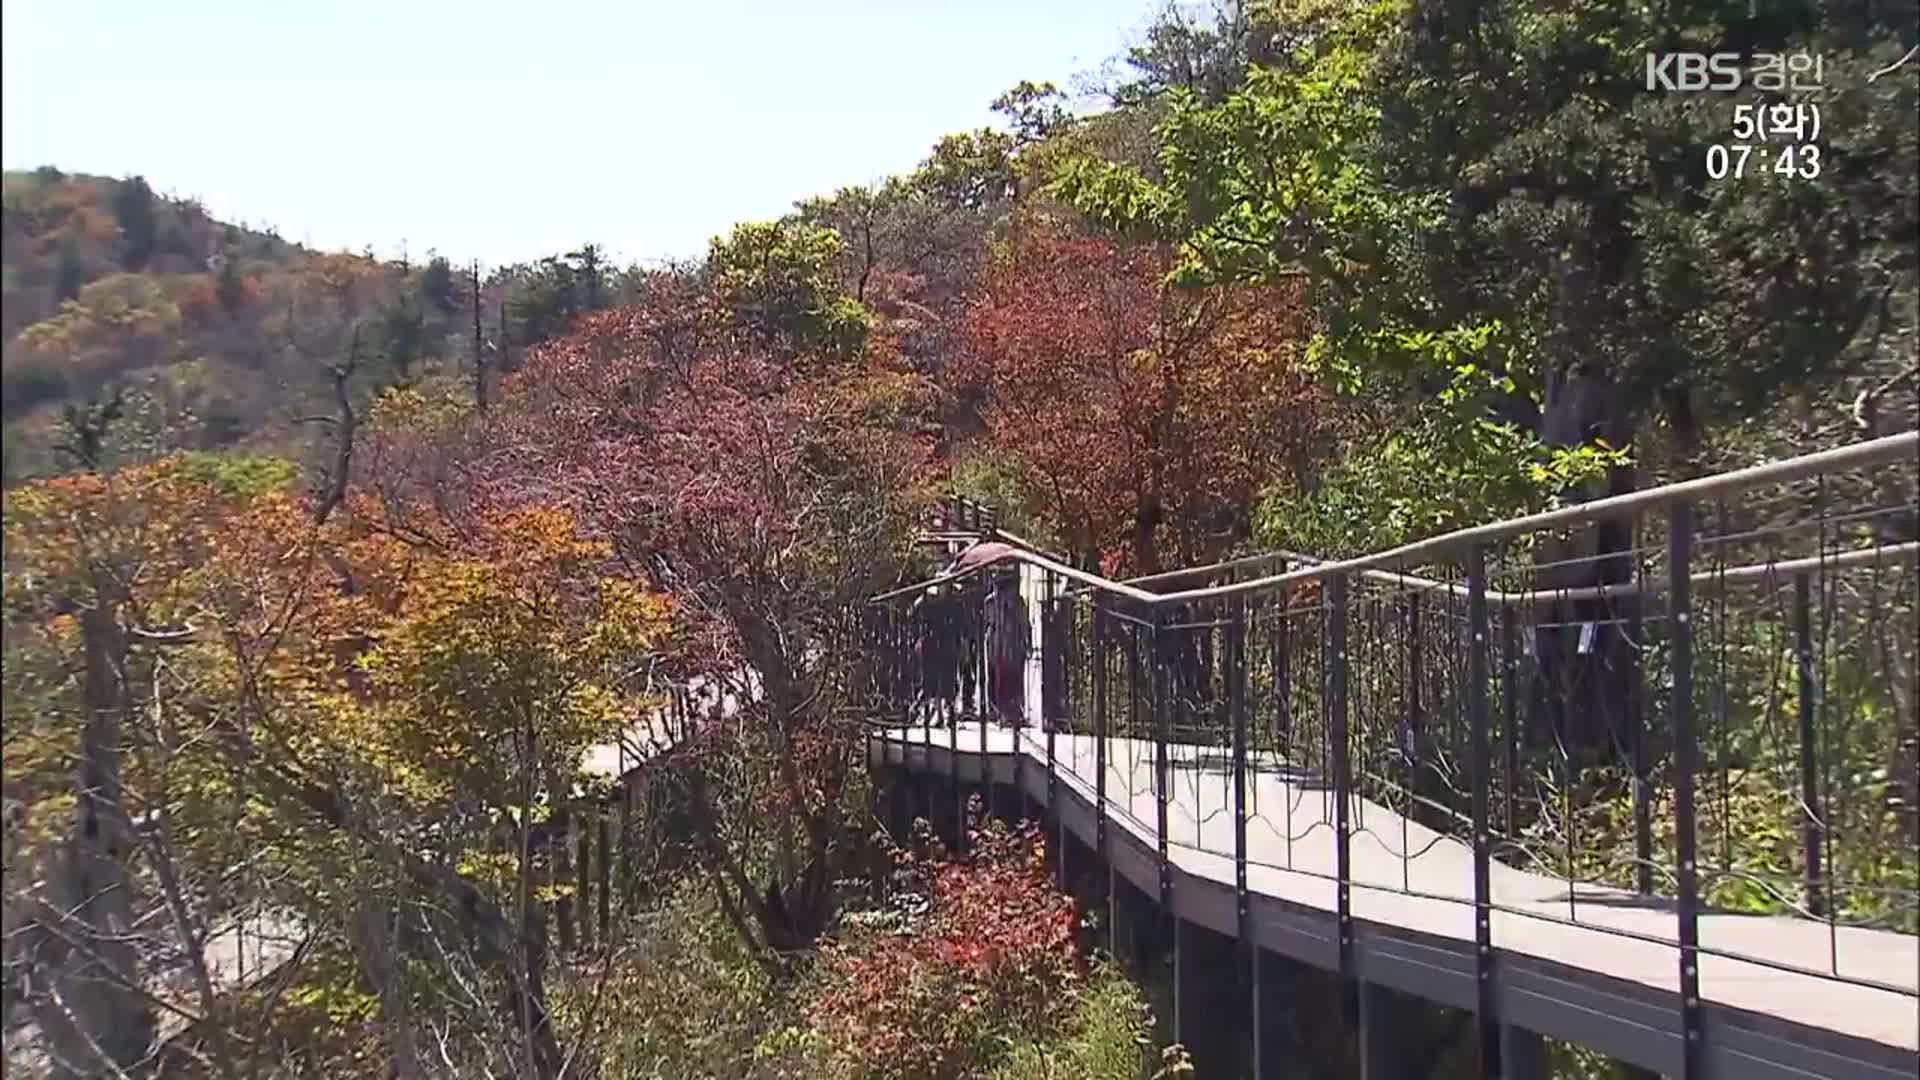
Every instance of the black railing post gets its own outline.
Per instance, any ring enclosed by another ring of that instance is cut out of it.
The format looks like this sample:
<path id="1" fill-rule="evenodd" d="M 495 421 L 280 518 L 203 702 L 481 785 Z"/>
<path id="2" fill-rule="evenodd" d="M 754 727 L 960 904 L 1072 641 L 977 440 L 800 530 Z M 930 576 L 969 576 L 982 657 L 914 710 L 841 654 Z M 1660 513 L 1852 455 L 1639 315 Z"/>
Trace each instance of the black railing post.
<path id="1" fill-rule="evenodd" d="M 1154 730 L 1154 780 L 1158 899 L 1158 912 L 1163 930 L 1163 943 L 1170 947 L 1170 966 L 1173 977 L 1173 1018 L 1174 1040 L 1179 1042 L 1181 1029 L 1181 1005 L 1178 924 L 1172 909 L 1173 887 L 1169 854 L 1169 801 L 1170 795 L 1169 746 L 1173 684 L 1171 665 L 1171 636 L 1163 636 L 1166 617 L 1156 612 L 1152 622 L 1152 703 Z"/>
<path id="2" fill-rule="evenodd" d="M 1013 731 L 1013 782 L 1017 793 L 1019 818 L 1024 823 L 1032 818 L 1030 796 L 1025 783 L 1026 757 L 1024 752 L 1026 727 L 1028 723 L 1044 724 L 1045 654 L 1045 609 L 1041 598 L 1036 598 L 1034 609 L 1029 609 L 1025 604 L 1024 592 L 1020 615 L 1025 622 L 1023 632 L 1030 636 L 1033 630 L 1033 610 L 1041 612 L 1041 634 L 1038 639 L 1039 651 L 1042 662 L 1042 714 L 1036 717 L 1027 715 L 1028 696 L 1027 681 L 1032 661 L 1031 650 L 1020 658 L 1020 715 Z M 1051 572 L 1047 581 L 1051 589 Z"/>
<path id="3" fill-rule="evenodd" d="M 1817 917 L 1825 914 L 1822 890 L 1822 848 L 1819 774 L 1815 749 L 1818 703 L 1813 647 L 1809 574 L 1803 571 L 1794 576 L 1795 644 L 1798 690 L 1799 761 L 1801 785 L 1801 820 L 1804 857 L 1804 879 L 1805 901 L 1808 912 Z"/>
<path id="4" fill-rule="evenodd" d="M 1243 596 L 1232 597 L 1226 644 L 1227 706 L 1230 720 L 1232 744 L 1236 933 L 1249 989 L 1252 1066 L 1255 1078 L 1261 1075 L 1261 1056 L 1258 947 L 1253 940 L 1248 882 L 1247 815 L 1248 730 L 1247 716 L 1246 607 Z"/>
<path id="5" fill-rule="evenodd" d="M 1347 708 L 1347 580 L 1344 574 L 1335 573 L 1326 580 L 1326 728 L 1331 745 L 1335 810 L 1336 884 L 1339 972 L 1343 982 L 1348 1017 L 1357 1023 L 1359 1005 L 1353 960 L 1354 939 L 1351 906 L 1350 800 L 1353 796 Z"/>
<path id="6" fill-rule="evenodd" d="M 1056 885 L 1065 889 L 1065 864 L 1064 835 L 1061 828 L 1060 800 L 1056 736 L 1054 724 L 1064 671 L 1064 645 L 1060 631 L 1060 619 L 1050 574 L 1046 603 L 1042 613 L 1042 639 L 1043 645 L 1041 722 L 1044 732 L 1047 775 L 1047 814 L 1052 816 L 1055 827 L 1054 861 Z"/>
<path id="7" fill-rule="evenodd" d="M 1410 798 L 1418 794 L 1418 779 L 1420 752 L 1420 741 L 1423 736 L 1424 722 L 1421 686 L 1424 669 L 1424 645 L 1422 633 L 1422 594 L 1416 590 L 1408 594 L 1409 669 L 1408 702 L 1404 740 L 1405 744 L 1402 748 L 1408 794 Z"/>
<path id="8" fill-rule="evenodd" d="M 1069 713 L 1072 640 L 1071 627 L 1072 599 L 1057 588 L 1054 576 L 1049 571 L 1047 592 L 1048 604 L 1055 609 L 1052 616 L 1058 657 L 1055 669 L 1056 679 L 1054 694 L 1049 701 L 1043 693 L 1043 721 L 1046 726 L 1049 769 L 1049 804 L 1054 817 L 1056 886 L 1063 892 L 1067 891 L 1069 879 L 1067 829 L 1061 807 L 1058 774 L 1057 728 Z"/>
<path id="9" fill-rule="evenodd" d="M 1491 761 L 1487 685 L 1490 672 L 1490 626 L 1486 590 L 1485 548 L 1475 543 L 1468 552 L 1469 619 L 1471 631 L 1467 708 L 1471 733 L 1474 902 L 1475 920 L 1476 1016 L 1482 1074 L 1487 1077 L 1502 1076 L 1500 1031 L 1493 998 L 1493 955 L 1491 933 L 1492 896 L 1490 883 L 1491 839 L 1489 816 Z"/>
<path id="10" fill-rule="evenodd" d="M 1511 605 L 1503 607 L 1501 622 L 1501 650 L 1502 736 L 1504 741 L 1505 779 L 1503 790 L 1505 804 L 1504 825 L 1510 842 L 1519 832 L 1516 816 L 1516 791 L 1520 774 L 1520 742 L 1518 736 L 1518 619 Z"/>
<path id="11" fill-rule="evenodd" d="M 999 636 L 1009 634 L 1011 627 L 998 625 L 1000 619 L 1019 604 L 998 595 L 1001 589 L 1006 587 L 1004 572 L 998 572 L 998 579 L 989 591 L 989 605 L 983 608 L 981 628 L 982 653 L 984 668 L 978 715 L 979 739 L 980 795 L 984 817 L 991 817 L 992 799 L 992 777 L 989 754 L 989 717 L 999 709 L 996 692 L 1004 692 L 1004 688 L 995 684 L 997 661 L 995 651 L 1005 647 Z M 1017 577 L 1014 584 L 1014 596 L 1019 597 Z"/>
<path id="12" fill-rule="evenodd" d="M 961 717 L 977 699 L 978 667 L 982 659 L 978 648 L 979 628 L 979 606 L 961 594 L 957 594 L 958 608 L 954 625 L 958 704 L 949 714 L 949 777 L 954 803 L 954 851 L 964 851 L 966 846 L 965 790 L 960 778 L 958 729 Z"/>
<path id="13" fill-rule="evenodd" d="M 1677 934 L 1679 945 L 1683 1080 L 1698 1080 L 1702 1055 L 1699 987 L 1698 912 L 1695 818 L 1695 778 L 1698 756 L 1695 738 L 1692 659 L 1693 633 L 1691 622 L 1691 561 L 1693 534 L 1692 507 L 1681 500 L 1671 505 L 1669 520 L 1669 643 L 1672 684 L 1671 702 L 1676 780 L 1674 802 L 1678 861 Z"/>
<path id="14" fill-rule="evenodd" d="M 1645 693 L 1641 652 L 1644 644 L 1643 599 L 1638 594 L 1628 601 L 1632 605 L 1628 619 L 1630 680 L 1627 688 L 1633 774 L 1632 789 L 1636 863 L 1636 889 L 1640 895 L 1652 896 L 1654 890 L 1653 879 L 1651 768 L 1648 752 L 1644 701 Z"/>
<path id="15" fill-rule="evenodd" d="M 1100 861 L 1111 868 L 1111 855 L 1108 847 L 1106 793 L 1106 744 L 1108 697 L 1108 653 L 1106 640 L 1107 624 L 1104 595 L 1095 590 L 1091 595 L 1092 681 L 1092 729 L 1095 745 L 1095 847 Z M 1108 952 L 1113 952 L 1113 900 L 1109 883 L 1106 928 Z"/>

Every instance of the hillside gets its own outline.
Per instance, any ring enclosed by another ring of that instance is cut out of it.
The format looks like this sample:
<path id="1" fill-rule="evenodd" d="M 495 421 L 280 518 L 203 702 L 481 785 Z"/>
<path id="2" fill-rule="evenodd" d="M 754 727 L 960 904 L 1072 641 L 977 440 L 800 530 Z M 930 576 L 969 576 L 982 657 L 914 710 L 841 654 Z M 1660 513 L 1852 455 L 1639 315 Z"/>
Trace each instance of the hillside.
<path id="1" fill-rule="evenodd" d="M 213 450 L 239 446 L 298 456 L 309 439 L 303 419 L 335 408 L 329 368 L 352 361 L 351 393 L 361 403 L 386 386 L 453 374 L 473 357 L 473 276 L 433 253 L 420 263 L 313 250 L 263 230 L 223 221 L 197 202 L 158 194 L 143 177 L 109 178 L 45 168 L 4 174 L 4 359 L 0 364 L 4 406 L 6 483 L 73 468 L 71 408 L 81 416 L 113 411 L 102 452 L 124 465 L 172 450 Z M 579 252 L 490 272 L 479 288 L 488 357 L 510 367 L 515 348 L 556 334 L 575 308 L 610 303 L 619 286 L 590 244 Z"/>

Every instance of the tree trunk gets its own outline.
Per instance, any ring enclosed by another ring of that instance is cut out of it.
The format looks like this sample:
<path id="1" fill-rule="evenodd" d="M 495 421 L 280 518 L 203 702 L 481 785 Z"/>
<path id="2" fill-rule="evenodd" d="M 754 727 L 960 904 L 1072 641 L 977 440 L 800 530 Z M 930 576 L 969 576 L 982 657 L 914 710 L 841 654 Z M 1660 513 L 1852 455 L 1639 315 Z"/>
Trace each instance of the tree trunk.
<path id="1" fill-rule="evenodd" d="M 1534 616 L 1538 625 L 1535 631 L 1537 666 L 1532 717 L 1549 720 L 1552 730 L 1576 749 L 1594 750 L 1630 736 L 1629 687 L 1638 676 L 1637 650 L 1625 638 L 1625 624 L 1636 598 L 1537 603 Z M 1552 374 L 1548 380 L 1539 436 L 1548 447 L 1575 447 L 1603 439 L 1615 448 L 1630 444 L 1632 432 L 1615 383 L 1602 373 L 1576 369 Z M 1633 522 L 1612 520 L 1576 528 L 1566 540 L 1544 537 L 1535 556 L 1535 589 L 1571 589 L 1624 583 L 1632 579 Z M 1570 504 L 1630 492 L 1636 487 L 1633 469 L 1611 469 L 1604 482 L 1566 493 Z"/>
<path id="2" fill-rule="evenodd" d="M 124 1070 L 133 1070 L 147 1055 L 155 1033 L 153 1010 L 140 988 L 127 865 L 133 849 L 121 784 L 120 763 L 124 736 L 126 643 L 110 600 L 81 612 L 85 672 L 83 694 L 85 711 L 75 792 L 77 804 L 73 827 L 47 880 L 47 907 L 39 919 L 45 941 L 38 957 L 46 963 L 50 992 L 34 1010 L 62 1075 L 93 1076 L 109 1072 L 101 1058 Z"/>
<path id="3" fill-rule="evenodd" d="M 366 897 L 360 904 L 350 925 L 350 940 L 357 966 L 372 986 L 379 1002 L 382 1029 L 391 1060 L 392 1080 L 418 1080 L 428 1075 L 417 1041 L 408 998 L 400 981 L 392 906 L 375 897 Z"/>

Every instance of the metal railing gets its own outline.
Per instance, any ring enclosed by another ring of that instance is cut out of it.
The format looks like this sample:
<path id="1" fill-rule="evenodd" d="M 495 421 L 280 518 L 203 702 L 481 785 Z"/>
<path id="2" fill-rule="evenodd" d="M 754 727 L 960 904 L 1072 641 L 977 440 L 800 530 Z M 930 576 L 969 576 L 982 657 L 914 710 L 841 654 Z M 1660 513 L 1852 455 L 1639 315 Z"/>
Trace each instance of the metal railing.
<path id="1" fill-rule="evenodd" d="M 1279 552 L 1118 583 L 1022 549 L 996 568 L 936 579 L 874 597 L 867 620 L 872 712 L 910 739 L 987 753 L 995 726 L 1024 726 L 1015 744 L 1046 763 L 1050 792 L 1064 775 L 1092 790 L 1103 853 L 1110 821 L 1126 818 L 1159 847 L 1164 901 L 1170 845 L 1232 857 L 1244 916 L 1249 870 L 1270 867 L 1325 882 L 1347 963 L 1357 897 L 1390 894 L 1470 908 L 1478 963 L 1492 964 L 1494 927 L 1569 926 L 1670 949 L 1677 968 L 1689 1076 L 1696 1074 L 1702 997 L 1739 1003 L 1738 977 L 1702 972 L 1705 958 L 1892 995 L 1914 1019 L 1913 937 L 1920 928 L 1920 734 L 1915 643 L 1920 634 L 1920 435 L 1910 433 L 1450 533 L 1359 558 L 1326 561 Z M 996 660 L 1016 609 L 1033 632 L 1017 676 Z"/>

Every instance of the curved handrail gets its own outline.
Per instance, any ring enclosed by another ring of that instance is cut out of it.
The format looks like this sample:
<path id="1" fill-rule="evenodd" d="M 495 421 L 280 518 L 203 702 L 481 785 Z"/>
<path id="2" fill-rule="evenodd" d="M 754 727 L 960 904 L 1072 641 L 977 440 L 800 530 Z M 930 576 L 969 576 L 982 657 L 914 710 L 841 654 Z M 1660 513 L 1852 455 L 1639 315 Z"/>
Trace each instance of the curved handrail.
<path id="1" fill-rule="evenodd" d="M 997 561 L 1026 563 L 1087 586 L 1149 607 L 1225 597 L 1367 571 L 1369 577 L 1385 576 L 1409 588 L 1465 589 L 1383 568 L 1545 529 L 1590 524 L 1679 502 L 1907 458 L 1920 452 L 1920 431 L 1909 431 L 1842 447 L 1459 530 L 1363 556 L 1323 561 L 1246 581 L 1161 593 L 1139 588 L 1138 581 L 1177 577 L 1284 556 L 1272 553 L 1127 581 L 1111 580 L 1030 551 L 1014 551 Z M 1643 587 L 1623 582 L 1619 585 L 1511 593 L 1488 590 L 1488 603 L 1524 603 L 1538 599 L 1568 600 L 1637 594 Z M 1867 562 L 1915 549 L 1913 544 L 1884 545 L 1838 556 L 1790 561 L 1798 570 L 1831 566 L 1843 559 Z M 1769 563 L 1714 571 L 1693 579 L 1703 581 L 1764 579 L 1770 573 L 1780 573 L 1789 563 Z M 868 603 L 878 603 L 962 579 L 981 569 L 977 567 L 877 594 Z"/>

